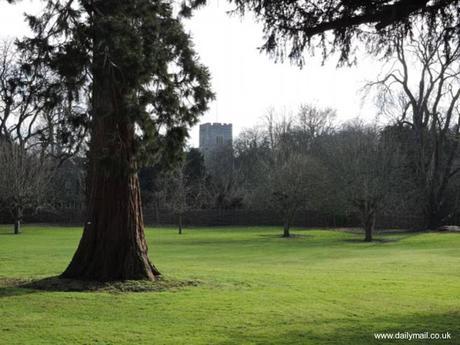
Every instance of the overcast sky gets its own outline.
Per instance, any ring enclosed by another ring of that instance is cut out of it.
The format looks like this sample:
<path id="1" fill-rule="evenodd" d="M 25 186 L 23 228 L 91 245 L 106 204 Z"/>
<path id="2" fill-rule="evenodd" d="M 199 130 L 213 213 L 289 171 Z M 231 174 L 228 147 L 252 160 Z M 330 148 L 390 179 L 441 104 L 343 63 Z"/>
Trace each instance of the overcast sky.
<path id="1" fill-rule="evenodd" d="M 339 121 L 345 121 L 357 116 L 370 121 L 376 116 L 371 98 L 362 104 L 362 93 L 359 92 L 365 81 L 374 79 L 380 69 L 380 65 L 369 59 L 361 59 L 357 67 L 336 69 L 336 59 L 331 58 L 323 67 L 319 58 L 308 58 L 306 65 L 302 70 L 288 62 L 276 64 L 267 56 L 257 50 L 263 41 L 261 26 L 250 16 L 243 18 L 230 16 L 226 13 L 230 8 L 224 0 L 214 0 L 211 4 L 196 12 L 195 16 L 186 22 L 186 27 L 191 33 L 202 62 L 209 67 L 212 75 L 212 84 L 217 97 L 211 106 L 210 111 L 201 118 L 201 122 L 230 122 L 234 124 L 234 137 L 243 129 L 257 124 L 268 108 L 272 107 L 288 113 L 296 110 L 301 103 L 309 103 L 321 106 L 330 106 L 337 110 Z M 13 37 L 25 35 L 28 31 L 22 15 L 25 11 L 36 12 L 40 3 L 36 0 L 25 0 L 13 6 L 4 2 L 0 3 L 0 36 L 5 37 Z M 198 126 L 192 130 L 191 146 L 198 146 Z"/>

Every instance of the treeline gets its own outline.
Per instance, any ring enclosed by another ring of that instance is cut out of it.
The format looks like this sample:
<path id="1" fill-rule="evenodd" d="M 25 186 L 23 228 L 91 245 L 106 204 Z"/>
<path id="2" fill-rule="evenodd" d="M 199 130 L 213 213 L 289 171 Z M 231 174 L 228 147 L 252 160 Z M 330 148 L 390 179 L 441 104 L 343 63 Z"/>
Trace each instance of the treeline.
<path id="1" fill-rule="evenodd" d="M 233 147 L 224 147 L 209 155 L 200 163 L 191 163 L 201 161 L 195 151 L 190 151 L 184 164 L 173 173 L 170 182 L 155 182 L 156 187 L 145 189 L 156 195 L 157 208 L 161 199 L 180 217 L 186 209 L 195 207 L 221 209 L 229 208 L 272 209 L 284 221 L 284 235 L 289 237 L 289 228 L 294 215 L 301 210 L 320 210 L 334 214 L 359 214 L 368 241 L 372 240 L 372 233 L 377 217 L 384 215 L 403 216 L 413 219 L 422 219 L 411 226 L 432 229 L 454 221 L 458 212 L 460 159 L 459 155 L 460 125 L 460 46 L 457 41 L 451 45 L 446 45 L 446 38 L 451 34 L 448 30 L 427 34 L 421 29 L 417 36 L 408 39 L 396 34 L 392 39 L 392 50 L 385 53 L 386 63 L 379 78 L 367 84 L 365 89 L 375 94 L 383 125 L 369 125 L 356 120 L 340 125 L 336 123 L 334 111 L 308 106 L 301 107 L 296 115 L 282 118 L 271 112 L 260 126 L 244 131 L 237 139 Z M 191 164 L 200 166 L 192 176 L 186 171 Z M 160 185 L 176 186 L 169 192 Z"/>
<path id="2" fill-rule="evenodd" d="M 393 38 L 394 51 L 389 52 L 380 77 L 365 87 L 375 93 L 383 120 L 382 125 L 362 123 L 359 119 L 340 125 L 333 110 L 304 105 L 293 116 L 283 116 L 272 110 L 258 126 L 243 131 L 231 146 L 223 146 L 203 157 L 197 149 L 186 150 L 179 162 L 160 152 L 143 152 L 153 158 L 164 157 L 162 161 L 140 170 L 140 181 L 144 207 L 157 213 L 167 210 L 174 213 L 182 232 L 182 215 L 191 210 L 269 210 L 284 223 L 284 236 L 290 236 L 289 229 L 296 214 L 302 211 L 316 211 L 338 216 L 351 215 L 360 217 L 368 241 L 372 240 L 372 232 L 378 218 L 384 216 L 405 217 L 416 220 L 410 226 L 432 229 L 455 221 L 459 210 L 460 71 L 460 44 L 445 45 L 446 31 L 425 36 L 422 32 L 411 40 L 397 35 Z M 45 209 L 59 212 L 59 204 L 84 204 L 86 188 L 84 156 L 88 147 L 88 131 L 78 129 L 90 112 L 81 101 L 77 106 L 65 103 L 59 80 L 47 69 L 24 70 L 24 60 L 18 59 L 14 45 L 6 43 L 0 46 L 0 214 L 8 214 L 15 221 L 17 233 L 24 215 Z M 49 107 L 49 93 L 61 107 Z"/>
<path id="3" fill-rule="evenodd" d="M 423 148 L 417 145 L 418 133 L 413 127 L 401 122 L 381 127 L 354 120 L 341 125 L 335 123 L 335 111 L 304 105 L 295 116 L 279 117 L 272 111 L 260 125 L 242 132 L 232 146 L 222 146 L 204 158 L 196 148 L 186 151 L 183 163 L 172 172 L 162 175 L 158 167 L 144 169 L 141 173 L 141 179 L 144 202 L 158 212 L 170 208 L 176 215 L 181 228 L 181 216 L 189 209 L 213 209 L 217 210 L 241 208 L 276 212 L 284 224 L 284 236 L 289 236 L 290 223 L 298 211 L 313 210 L 341 215 L 354 214 L 360 217 L 368 241 L 372 241 L 372 233 L 378 216 L 389 215 L 423 219 L 424 227 L 433 229 L 452 220 L 458 210 L 459 185 L 460 180 L 456 171 L 460 164 L 455 135 L 445 142 L 442 147 L 436 147 L 437 141 L 427 140 L 434 134 L 427 131 L 423 134 L 427 139 Z M 424 169 L 420 169 L 420 156 L 425 156 Z"/>

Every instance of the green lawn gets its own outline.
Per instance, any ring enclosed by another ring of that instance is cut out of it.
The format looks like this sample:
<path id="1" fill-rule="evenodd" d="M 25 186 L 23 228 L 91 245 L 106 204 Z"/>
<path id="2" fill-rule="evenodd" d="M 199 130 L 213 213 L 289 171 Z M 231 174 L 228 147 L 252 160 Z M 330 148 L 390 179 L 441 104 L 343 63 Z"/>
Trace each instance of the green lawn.
<path id="1" fill-rule="evenodd" d="M 406 343 L 425 344 L 460 344 L 460 234 L 436 233 L 377 235 L 382 241 L 369 244 L 361 242 L 362 235 L 336 231 L 316 230 L 293 230 L 299 237 L 288 239 L 279 238 L 280 230 L 273 228 L 236 228 L 186 229 L 184 235 L 178 236 L 174 229 L 148 229 L 147 234 L 152 261 L 167 277 L 181 279 L 198 279 L 202 284 L 173 291 L 140 293 L 82 292 L 49 292 L 9 287 L 5 282 L 7 278 L 40 278 L 59 274 L 70 260 L 80 238 L 81 230 L 73 228 L 26 227 L 20 236 L 9 235 L 10 228 L 2 227 L 0 231 L 0 344 L 147 344 L 151 345 L 170 344 L 366 344 Z M 374 341 L 374 332 L 404 332 L 451 332 L 453 341 Z"/>

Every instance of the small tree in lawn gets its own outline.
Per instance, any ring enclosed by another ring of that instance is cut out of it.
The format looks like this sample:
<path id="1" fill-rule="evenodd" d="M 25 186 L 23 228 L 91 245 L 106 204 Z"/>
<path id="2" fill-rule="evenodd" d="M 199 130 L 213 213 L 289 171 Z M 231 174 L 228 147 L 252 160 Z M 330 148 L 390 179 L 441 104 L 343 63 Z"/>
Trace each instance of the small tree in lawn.
<path id="1" fill-rule="evenodd" d="M 48 69 L 36 65 L 27 67 L 27 57 L 21 55 L 11 41 L 0 42 L 0 201 L 4 208 L 9 210 L 14 219 L 15 233 L 19 233 L 22 219 L 25 211 L 33 211 L 44 203 L 47 186 L 51 179 L 58 158 L 70 155 L 79 148 L 85 133 L 84 131 L 67 135 L 68 122 L 61 117 L 65 111 L 62 107 L 50 109 L 49 102 L 57 96 L 59 88 L 55 78 Z M 59 150 L 57 148 L 57 141 L 60 141 Z M 66 140 L 58 139 L 66 136 Z"/>
<path id="2" fill-rule="evenodd" d="M 168 205 L 175 215 L 177 217 L 178 233 L 182 235 L 183 227 L 183 214 L 190 208 L 189 201 L 189 195 L 191 188 L 187 184 L 184 174 L 184 164 L 182 164 L 174 170 L 166 181 L 168 181 Z"/>
<path id="3" fill-rule="evenodd" d="M 45 202 L 45 196 L 53 171 L 51 162 L 45 159 L 38 154 L 30 152 L 18 145 L 5 142 L 2 143 L 0 138 L 0 203 L 4 209 L 9 210 L 14 221 L 14 233 L 19 234 L 21 230 L 21 224 L 25 211 L 33 212 Z"/>
<path id="4" fill-rule="evenodd" d="M 232 145 L 224 145 L 211 151 L 205 161 L 206 163 L 206 168 L 209 175 L 208 191 L 215 207 L 221 212 L 225 209 L 233 209 L 241 207 L 243 198 L 241 177 L 238 168 L 235 163 L 234 149 Z"/>
<path id="5" fill-rule="evenodd" d="M 375 127 L 365 125 L 359 122 L 355 122 L 347 125 L 331 137 L 330 145 L 331 153 L 329 159 L 332 164 L 331 169 L 335 175 L 337 197 L 342 198 L 349 209 L 359 213 L 365 234 L 365 241 L 369 242 L 373 241 L 373 235 L 377 214 L 382 213 L 391 201 L 397 188 L 392 187 L 398 184 L 397 153 L 391 139 L 386 137 Z"/>
<path id="6" fill-rule="evenodd" d="M 139 173 L 140 187 L 142 195 L 142 199 L 144 207 L 153 208 L 156 223 L 158 224 L 160 221 L 160 215 L 161 207 L 164 207 L 164 203 L 166 195 L 166 185 L 165 181 L 166 177 L 164 176 L 163 169 L 159 164 L 155 164 L 157 165 L 142 168 Z"/>
<path id="7" fill-rule="evenodd" d="M 313 201 L 318 200 L 321 193 L 325 175 L 320 163 L 310 157 L 299 154 L 288 154 L 287 157 L 281 157 L 275 160 L 273 166 L 269 168 L 270 184 L 273 205 L 280 214 L 283 221 L 283 237 L 291 237 L 290 230 L 291 223 L 295 215 L 299 210 L 307 208 Z"/>
<path id="8" fill-rule="evenodd" d="M 190 148 L 185 155 L 185 161 L 183 171 L 185 182 L 189 189 L 189 206 L 198 209 L 200 209 L 206 206 L 208 202 L 207 197 L 208 196 L 207 189 L 208 175 L 206 171 L 203 154 L 197 148 Z"/>

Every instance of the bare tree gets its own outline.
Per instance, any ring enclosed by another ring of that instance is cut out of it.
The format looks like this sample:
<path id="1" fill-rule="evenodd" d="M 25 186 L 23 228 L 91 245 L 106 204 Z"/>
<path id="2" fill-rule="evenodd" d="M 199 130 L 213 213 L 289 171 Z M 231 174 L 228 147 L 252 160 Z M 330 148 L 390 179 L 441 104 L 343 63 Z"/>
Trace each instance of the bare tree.
<path id="1" fill-rule="evenodd" d="M 334 129 L 334 122 L 336 118 L 336 111 L 331 108 L 321 108 L 317 106 L 306 104 L 301 105 L 295 118 L 294 134 L 295 132 L 299 140 L 297 140 L 301 150 L 307 154 L 312 151 L 315 140 L 319 137 L 332 133 Z"/>
<path id="2" fill-rule="evenodd" d="M 329 156 L 330 168 L 334 172 L 336 197 L 343 200 L 345 209 L 358 212 L 365 234 L 365 241 L 369 242 L 373 240 L 373 233 L 377 214 L 384 212 L 387 205 L 393 202 L 392 196 L 393 188 L 399 181 L 396 177 L 397 173 L 398 154 L 390 138 L 383 136 L 381 131 L 374 126 L 367 126 L 357 120 L 346 125 L 339 131 L 330 137 L 330 149 Z"/>
<path id="3" fill-rule="evenodd" d="M 279 150 L 284 148 L 289 151 L 293 150 L 305 154 L 311 154 L 314 149 L 314 145 L 318 138 L 328 135 L 334 131 L 334 122 L 336 118 L 336 111 L 331 108 L 323 108 L 309 104 L 302 104 L 294 115 L 284 112 L 277 112 L 274 108 L 269 109 L 264 119 L 266 131 L 266 136 L 271 150 Z"/>
<path id="4" fill-rule="evenodd" d="M 289 238 L 291 224 L 295 215 L 298 211 L 320 207 L 327 197 L 326 188 L 327 174 L 319 159 L 315 159 L 312 154 L 312 147 L 317 138 L 332 131 L 335 112 L 329 109 L 323 109 L 308 105 L 302 105 L 295 117 L 285 112 L 277 112 L 274 108 L 269 109 L 264 119 L 263 130 L 258 129 L 248 130 L 242 133 L 236 142 L 235 148 L 238 166 L 242 178 L 245 191 L 245 200 L 252 207 L 272 208 L 282 219 L 284 226 L 284 236 Z"/>
<path id="5" fill-rule="evenodd" d="M 53 166 L 51 162 L 45 159 L 38 153 L 27 151 L 19 145 L 15 144 L 11 144 L 0 139 L 0 204 L 11 213 L 14 220 L 14 233 L 19 234 L 21 230 L 21 222 L 26 211 L 34 211 L 46 201 L 45 195 L 53 172 Z"/>
<path id="6" fill-rule="evenodd" d="M 178 224 L 178 233 L 182 235 L 183 229 L 183 215 L 186 211 L 190 209 L 190 202 L 189 198 L 191 190 L 190 186 L 187 183 L 184 173 L 184 163 L 182 162 L 169 176 L 166 180 L 168 189 L 168 199 L 167 204 L 169 209 L 170 208 L 177 217 Z"/>
<path id="7" fill-rule="evenodd" d="M 460 173 L 458 136 L 460 127 L 459 99 L 460 95 L 460 47 L 457 36 L 448 29 L 439 33 L 429 35 L 420 33 L 413 39 L 405 38 L 402 33 L 394 38 L 395 53 L 389 69 L 380 80 L 368 85 L 378 87 L 382 108 L 385 113 L 395 116 L 403 132 L 410 135 L 401 137 L 401 143 L 405 148 L 408 160 L 412 167 L 412 172 L 420 190 L 422 210 L 426 220 L 426 226 L 432 230 L 448 219 L 451 213 L 446 207 L 446 196 L 453 179 Z"/>
<path id="8" fill-rule="evenodd" d="M 189 196 L 188 200 L 191 208 L 200 209 L 204 207 L 209 203 L 207 190 L 208 176 L 205 165 L 204 156 L 198 148 L 189 148 L 185 154 L 185 160 L 183 169 L 183 173 Z"/>
<path id="9" fill-rule="evenodd" d="M 46 73 L 37 67 L 30 69 L 22 67 L 21 59 L 12 42 L 5 41 L 0 44 L 0 187 L 0 200 L 4 208 L 9 210 L 12 214 L 14 219 L 14 230 L 16 234 L 20 232 L 20 226 L 24 212 L 33 210 L 44 202 L 47 184 L 52 176 L 53 160 L 49 158 L 54 152 L 57 134 L 54 129 L 61 125 L 58 120 L 56 112 L 52 113 L 47 110 L 47 100 L 42 94 L 56 87 L 51 80 L 38 78 Z"/>
<path id="10" fill-rule="evenodd" d="M 206 167 L 210 177 L 209 183 L 207 183 L 207 192 L 215 208 L 216 208 L 221 212 L 225 209 L 229 209 L 240 208 L 242 205 L 243 196 L 241 176 L 239 169 L 236 165 L 234 151 L 232 145 L 224 145 L 212 151 L 206 161 Z"/>
<path id="11" fill-rule="evenodd" d="M 319 200 L 323 191 L 325 173 L 320 163 L 312 158 L 299 154 L 293 153 L 286 156 L 281 155 L 276 158 L 273 165 L 266 170 L 269 173 L 271 198 L 274 207 L 281 216 L 283 221 L 283 237 L 290 237 L 290 227 L 294 217 L 299 210 L 311 207 Z"/>
<path id="12" fill-rule="evenodd" d="M 270 141 L 268 135 L 269 131 L 264 131 L 259 128 L 253 128 L 241 132 L 234 144 L 235 152 L 235 159 L 241 179 L 241 186 L 243 190 L 244 202 L 247 207 L 255 209 L 267 209 L 270 203 L 270 199 L 266 197 L 267 193 L 268 180 L 267 165 L 271 161 L 272 153 Z"/>

